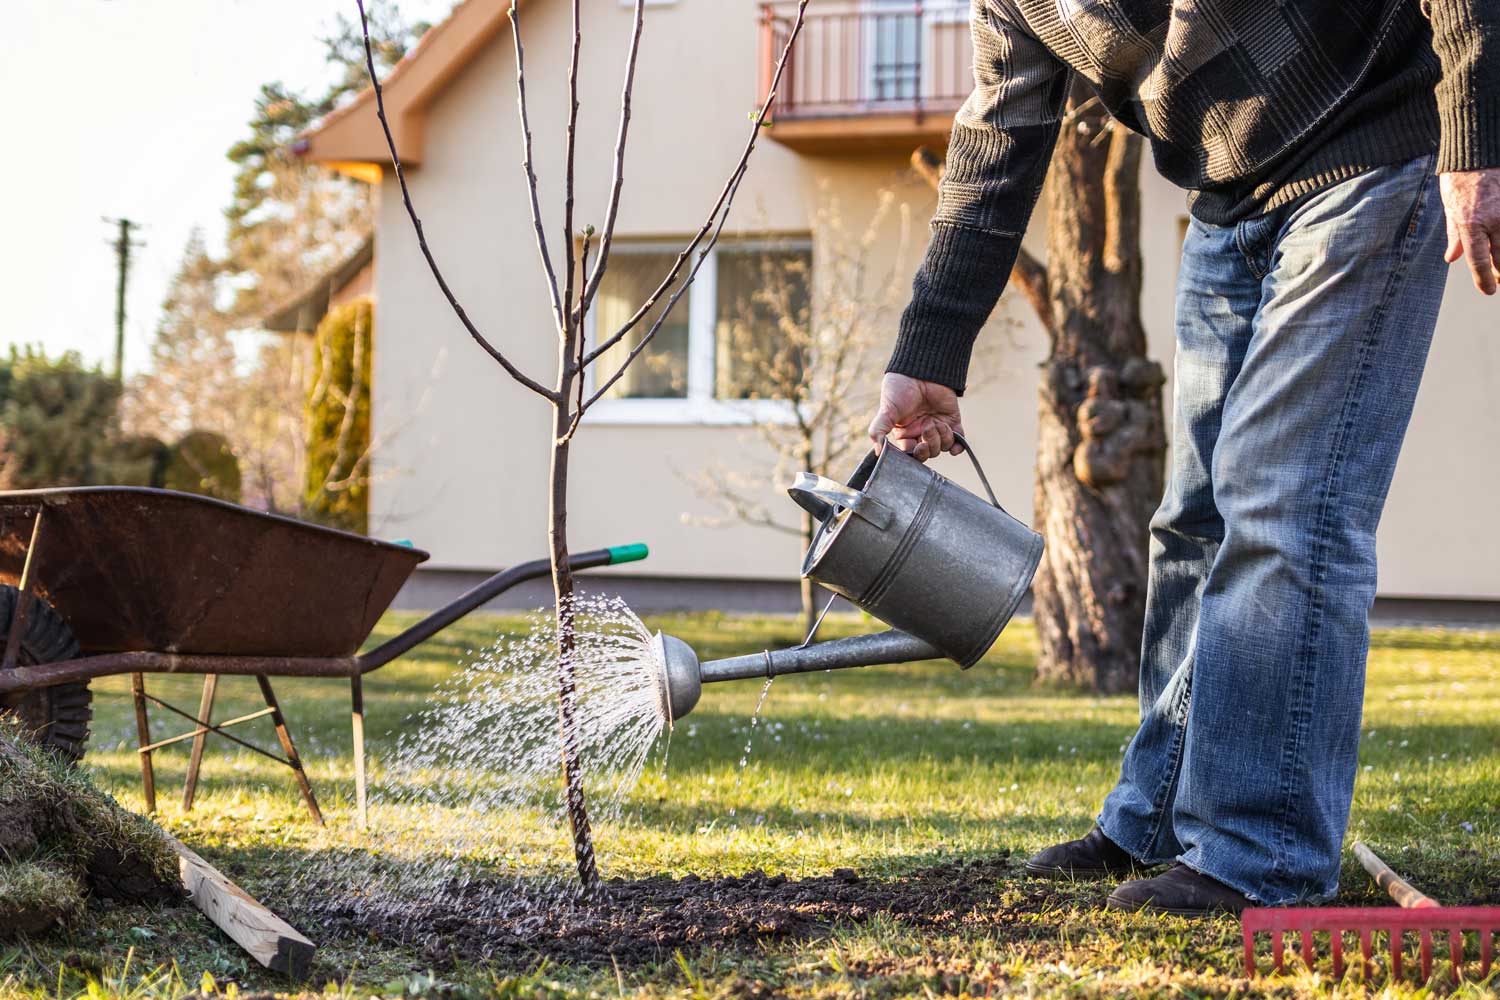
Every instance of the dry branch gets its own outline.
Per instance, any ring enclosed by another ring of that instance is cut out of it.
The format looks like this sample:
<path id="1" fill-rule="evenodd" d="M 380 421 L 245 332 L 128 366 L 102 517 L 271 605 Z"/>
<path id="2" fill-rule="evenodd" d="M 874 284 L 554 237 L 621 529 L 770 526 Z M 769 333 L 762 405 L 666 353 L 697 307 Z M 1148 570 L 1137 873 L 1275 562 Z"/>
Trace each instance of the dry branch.
<path id="1" fill-rule="evenodd" d="M 655 334 L 692 281 L 706 254 L 717 242 L 761 131 L 765 127 L 770 109 L 775 100 L 786 63 L 803 26 L 808 0 L 799 0 L 795 21 L 781 53 L 761 108 L 753 120 L 748 141 L 735 168 L 731 173 L 703 225 L 676 259 L 667 276 L 642 305 L 614 334 L 600 343 L 585 356 L 585 364 L 590 364 L 623 339 L 655 305 L 659 298 L 676 280 L 683 264 L 712 230 L 712 236 L 690 271 L 688 278 L 668 301 L 661 315 L 627 357 L 618 370 L 587 402 L 590 406 L 623 375 L 624 371 Z"/>
<path id="2" fill-rule="evenodd" d="M 473 340 L 493 358 L 515 381 L 546 399 L 555 400 L 557 394 L 524 374 L 487 340 L 470 319 L 450 288 L 427 244 L 421 221 L 414 208 L 405 176 L 386 115 L 382 87 L 375 69 L 364 4 L 364 0 L 356 0 L 360 15 L 367 69 L 376 99 L 377 113 L 401 192 L 404 206 L 414 228 L 421 251 L 437 284 L 454 312 Z"/>
<path id="3" fill-rule="evenodd" d="M 546 279 L 555 321 L 559 330 L 563 329 L 565 319 L 555 269 L 552 263 L 545 233 L 539 199 L 538 184 L 534 169 L 533 137 L 530 125 L 525 85 L 524 52 L 520 31 L 519 12 L 517 1 L 513 0 L 508 12 L 512 27 L 513 44 L 515 48 L 518 115 L 521 128 L 523 153 L 523 167 L 527 179 L 532 220 L 539 254 Z"/>
<path id="4" fill-rule="evenodd" d="M 580 318 L 585 315 L 595 296 L 607 268 L 623 185 L 624 160 L 629 126 L 632 115 L 632 99 L 634 80 L 644 19 L 644 0 L 634 0 L 632 36 L 627 56 L 621 96 L 621 113 L 614 151 L 611 191 L 600 241 L 599 255 L 592 275 L 585 266 L 585 290 L 580 307 Z M 583 362 L 580 354 L 580 369 Z"/>

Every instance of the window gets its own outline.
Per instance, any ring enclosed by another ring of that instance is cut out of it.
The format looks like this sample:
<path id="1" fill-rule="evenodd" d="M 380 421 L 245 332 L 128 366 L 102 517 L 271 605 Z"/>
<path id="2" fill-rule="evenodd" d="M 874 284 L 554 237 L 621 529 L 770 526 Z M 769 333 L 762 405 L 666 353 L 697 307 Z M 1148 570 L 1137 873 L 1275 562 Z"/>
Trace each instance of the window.
<path id="1" fill-rule="evenodd" d="M 689 322 L 694 288 L 689 288 L 657 333 L 619 381 L 608 391 L 606 399 L 656 398 L 683 399 L 687 397 L 689 350 Z M 598 296 L 597 324 L 599 329 L 612 332 L 622 327 L 669 272 L 676 255 L 670 252 L 613 248 Z M 671 296 L 670 291 L 661 296 L 652 310 L 645 315 L 621 342 L 602 355 L 597 366 L 600 372 L 612 372 L 619 367 L 659 318 Z"/>
<path id="2" fill-rule="evenodd" d="M 695 280 L 641 354 L 590 413 L 590 418 L 608 422 L 739 423 L 756 415 L 756 407 L 784 409 L 785 388 L 800 378 L 803 360 L 800 352 L 811 318 L 811 243 L 805 239 L 722 241 L 703 263 Z M 591 319 L 594 341 L 620 328 L 668 273 L 682 244 L 616 241 Z M 670 296 L 668 291 L 623 341 L 607 350 L 590 376 L 596 379 L 612 375 L 655 322 Z"/>

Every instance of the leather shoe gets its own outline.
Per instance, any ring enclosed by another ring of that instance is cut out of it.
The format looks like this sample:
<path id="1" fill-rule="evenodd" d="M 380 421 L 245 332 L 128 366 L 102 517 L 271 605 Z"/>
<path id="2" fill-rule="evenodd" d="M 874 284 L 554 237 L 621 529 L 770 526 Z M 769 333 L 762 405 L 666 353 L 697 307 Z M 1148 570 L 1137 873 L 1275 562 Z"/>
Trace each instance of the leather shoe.
<path id="1" fill-rule="evenodd" d="M 1024 865 L 1024 871 L 1034 876 L 1058 879 L 1098 879 L 1130 873 L 1141 867 L 1131 855 L 1108 838 L 1099 828 L 1095 827 L 1083 838 L 1052 846 L 1031 857 Z"/>
<path id="2" fill-rule="evenodd" d="M 1111 909 L 1190 916 L 1201 916 L 1217 914 L 1236 914 L 1253 905 L 1249 899 L 1235 890 L 1182 864 L 1177 864 L 1166 872 L 1151 878 L 1132 880 L 1119 885 L 1107 899 L 1106 906 Z"/>

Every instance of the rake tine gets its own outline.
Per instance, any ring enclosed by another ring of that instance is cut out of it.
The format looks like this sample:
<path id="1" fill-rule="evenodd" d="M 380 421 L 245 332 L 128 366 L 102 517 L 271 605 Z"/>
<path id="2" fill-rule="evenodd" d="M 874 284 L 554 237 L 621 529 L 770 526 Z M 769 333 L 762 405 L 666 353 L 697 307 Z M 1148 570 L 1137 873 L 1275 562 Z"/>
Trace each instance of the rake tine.
<path id="1" fill-rule="evenodd" d="M 1460 968 L 1464 960 L 1464 944 L 1462 931 L 1454 927 L 1450 932 L 1450 957 L 1452 965 L 1452 978 L 1455 984 L 1460 981 Z"/>
<path id="2" fill-rule="evenodd" d="M 1372 970 L 1372 949 L 1371 932 L 1367 929 L 1361 929 L 1359 933 L 1360 939 L 1360 946 L 1363 963 L 1363 975 L 1366 980 L 1370 977 Z"/>
<path id="3" fill-rule="evenodd" d="M 1284 933 L 1281 929 L 1272 930 L 1273 962 L 1273 969 L 1278 972 L 1283 970 L 1283 963 L 1284 943 L 1283 941 Z"/>
<path id="4" fill-rule="evenodd" d="M 1255 946 L 1254 932 L 1250 927 L 1242 925 L 1245 968 L 1247 977 L 1253 977 L 1257 975 L 1257 969 L 1254 952 Z"/>
<path id="5" fill-rule="evenodd" d="M 1344 972 L 1342 931 L 1336 930 L 1330 932 L 1330 942 L 1334 977 L 1341 979 Z"/>
<path id="6" fill-rule="evenodd" d="M 1490 971 L 1493 957 L 1493 929 L 1485 928 L 1479 931 L 1481 962 L 1480 978 L 1482 979 L 1488 975 Z"/>
<path id="7" fill-rule="evenodd" d="M 1423 928 L 1420 932 L 1420 944 L 1421 966 L 1423 981 L 1427 981 L 1431 977 L 1432 957 L 1432 938 L 1430 930 Z"/>
<path id="8" fill-rule="evenodd" d="M 1299 930 L 1301 942 L 1301 953 L 1304 964 L 1310 972 L 1314 967 L 1313 932 L 1310 928 L 1305 927 Z"/>
<path id="9" fill-rule="evenodd" d="M 1395 979 L 1400 978 L 1402 974 L 1402 952 L 1404 929 L 1395 925 L 1391 930 L 1389 936 L 1389 946 L 1391 965 L 1390 978 Z"/>

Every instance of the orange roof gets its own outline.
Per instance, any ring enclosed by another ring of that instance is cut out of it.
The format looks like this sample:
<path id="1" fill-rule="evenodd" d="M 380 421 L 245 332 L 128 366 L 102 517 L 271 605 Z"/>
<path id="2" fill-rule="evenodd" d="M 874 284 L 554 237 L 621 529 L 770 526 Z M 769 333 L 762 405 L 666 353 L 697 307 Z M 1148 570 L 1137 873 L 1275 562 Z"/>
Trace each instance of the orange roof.
<path id="1" fill-rule="evenodd" d="M 382 82 L 387 116 L 403 165 L 418 166 L 423 156 L 424 120 L 427 106 L 482 48 L 502 29 L 508 29 L 508 4 L 494 0 L 463 0 L 443 22 L 428 31 Z M 297 154 L 370 182 L 379 178 L 379 166 L 391 161 L 377 115 L 373 88 L 367 88 L 353 100 L 327 115 L 318 125 L 299 136 L 291 148 Z"/>

